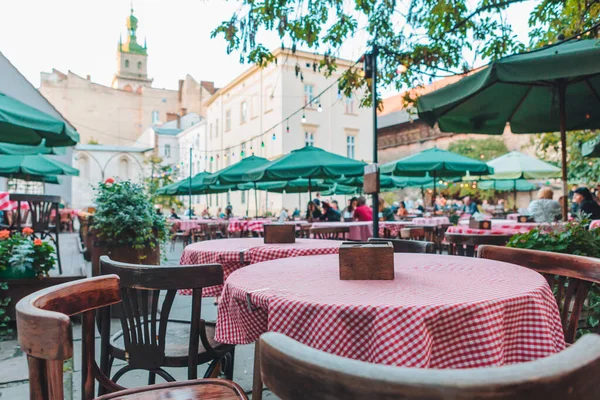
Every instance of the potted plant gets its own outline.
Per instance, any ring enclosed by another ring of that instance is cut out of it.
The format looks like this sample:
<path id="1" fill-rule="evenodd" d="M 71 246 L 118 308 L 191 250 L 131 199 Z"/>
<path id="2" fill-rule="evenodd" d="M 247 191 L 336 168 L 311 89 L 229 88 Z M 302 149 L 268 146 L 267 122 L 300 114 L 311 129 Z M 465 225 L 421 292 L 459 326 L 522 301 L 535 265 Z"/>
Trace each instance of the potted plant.
<path id="1" fill-rule="evenodd" d="M 577 219 L 566 224 L 548 225 L 543 225 L 526 233 L 514 235 L 506 246 L 512 247 L 570 254 L 596 258 L 600 258 L 600 229 L 588 229 L 590 220 L 580 214 Z M 578 336 L 589 332 L 600 333 L 600 287 L 594 283 L 589 291 L 582 313 L 582 319 L 578 325 Z"/>
<path id="2" fill-rule="evenodd" d="M 94 238 L 92 254 L 92 272 L 94 276 L 99 274 L 99 256 L 108 255 L 114 260 L 128 263 L 157 265 L 160 261 L 160 245 L 164 243 L 167 237 L 166 221 L 164 216 L 155 212 L 150 196 L 145 191 L 143 186 L 129 181 L 117 181 L 111 178 L 97 186 L 95 199 L 96 211 L 93 217 L 93 223 L 92 227 Z"/>

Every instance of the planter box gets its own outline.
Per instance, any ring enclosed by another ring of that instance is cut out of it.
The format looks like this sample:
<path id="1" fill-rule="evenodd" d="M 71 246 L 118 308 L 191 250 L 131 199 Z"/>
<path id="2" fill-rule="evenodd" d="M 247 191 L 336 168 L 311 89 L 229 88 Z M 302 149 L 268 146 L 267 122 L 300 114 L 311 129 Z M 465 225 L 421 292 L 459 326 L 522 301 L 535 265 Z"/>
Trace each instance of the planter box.
<path id="1" fill-rule="evenodd" d="M 153 247 L 148 246 L 141 249 L 134 249 L 129 246 L 122 245 L 112 246 L 103 242 L 94 241 L 92 249 L 92 276 L 96 276 L 100 275 L 100 271 L 99 260 L 100 256 L 105 255 L 109 256 L 112 260 L 131 264 L 158 265 L 160 264 L 160 246 L 158 243 Z"/>
<path id="2" fill-rule="evenodd" d="M 35 278 L 10 279 L 0 278 L 0 280 L 5 281 L 8 285 L 8 290 L 4 291 L 0 291 L 0 295 L 4 298 L 9 297 L 11 300 L 7 308 L 7 314 L 12 321 L 16 319 L 15 307 L 18 301 L 27 296 L 39 290 L 47 288 L 52 286 L 69 282 L 85 278 L 84 276 L 72 276 L 68 277 L 47 277 L 39 279 L 34 277 Z"/>

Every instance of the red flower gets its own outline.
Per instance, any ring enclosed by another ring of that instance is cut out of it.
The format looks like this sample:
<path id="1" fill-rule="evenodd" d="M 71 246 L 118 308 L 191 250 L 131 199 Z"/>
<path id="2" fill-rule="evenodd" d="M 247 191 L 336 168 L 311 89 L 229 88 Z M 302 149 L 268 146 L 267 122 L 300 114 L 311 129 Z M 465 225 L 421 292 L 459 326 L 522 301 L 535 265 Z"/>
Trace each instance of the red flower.
<path id="1" fill-rule="evenodd" d="M 0 231 L 0 240 L 4 240 L 9 238 L 10 236 L 10 231 L 5 229 L 5 230 Z"/>
<path id="2" fill-rule="evenodd" d="M 110 177 L 105 180 L 105 184 L 111 184 L 115 183 L 115 179 L 111 177 Z"/>
<path id="3" fill-rule="evenodd" d="M 34 233 L 33 229 L 29 227 L 24 227 L 22 231 L 23 235 L 28 236 Z"/>
<path id="4" fill-rule="evenodd" d="M 37 238 L 34 241 L 34 246 L 41 246 L 43 243 L 41 239 Z"/>

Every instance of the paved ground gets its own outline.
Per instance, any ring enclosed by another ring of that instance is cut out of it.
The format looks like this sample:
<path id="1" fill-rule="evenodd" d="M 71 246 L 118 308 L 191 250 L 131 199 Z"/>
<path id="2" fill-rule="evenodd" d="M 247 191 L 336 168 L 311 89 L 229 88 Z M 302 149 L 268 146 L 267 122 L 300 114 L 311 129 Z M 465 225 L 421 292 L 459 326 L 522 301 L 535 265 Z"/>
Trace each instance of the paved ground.
<path id="1" fill-rule="evenodd" d="M 29 400 L 28 376 L 26 360 L 18 345 L 17 340 L 6 340 L 0 342 L 0 399 L 15 400 Z M 77 275 L 80 270 L 90 271 L 90 265 L 84 261 L 77 247 L 77 234 L 62 234 L 60 239 L 61 243 L 61 256 L 65 274 Z M 234 376 L 234 381 L 240 384 L 249 394 L 252 384 L 253 356 L 254 345 L 237 346 Z M 80 399 L 81 366 L 80 362 L 81 348 L 81 334 L 80 325 L 75 324 L 73 329 L 74 343 L 74 373 L 65 375 L 66 381 L 72 380 L 73 395 L 71 399 Z M 187 296 L 177 296 L 172 312 L 172 318 L 190 320 L 191 298 Z M 137 371 L 130 371 L 118 382 L 129 387 L 144 386 L 147 382 L 147 374 Z M 216 308 L 213 303 L 212 299 L 204 299 L 202 307 L 202 314 L 204 319 L 214 321 L 216 317 Z M 178 380 L 185 380 L 187 375 L 185 368 L 170 368 L 166 370 Z M 181 244 L 178 243 L 175 250 L 167 254 L 170 263 L 178 263 L 182 250 Z M 263 399 L 275 399 L 277 398 L 266 390 Z M 113 321 L 113 332 L 119 329 L 117 321 Z M 199 377 L 203 374 L 203 370 L 199 369 Z M 124 363 L 115 362 L 115 367 Z M 97 336 L 96 341 L 99 350 L 99 340 Z M 156 382 L 161 382 L 159 377 Z"/>

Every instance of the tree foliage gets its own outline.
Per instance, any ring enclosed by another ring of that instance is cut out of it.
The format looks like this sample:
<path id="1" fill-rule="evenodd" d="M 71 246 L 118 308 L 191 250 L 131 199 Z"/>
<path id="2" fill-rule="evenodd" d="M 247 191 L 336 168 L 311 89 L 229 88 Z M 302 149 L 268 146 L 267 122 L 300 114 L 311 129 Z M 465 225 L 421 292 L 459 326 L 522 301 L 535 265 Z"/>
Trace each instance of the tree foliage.
<path id="1" fill-rule="evenodd" d="M 505 154 L 509 151 L 502 139 L 496 138 L 488 138 L 484 139 L 464 139 L 451 142 L 448 148 L 449 151 L 463 155 L 472 158 L 484 161 L 487 161 Z"/>
<path id="2" fill-rule="evenodd" d="M 150 156 L 145 160 L 151 167 L 151 175 L 145 179 L 145 185 L 152 200 L 153 204 L 160 204 L 163 208 L 168 209 L 172 207 L 176 208 L 182 206 L 182 202 L 175 196 L 169 196 L 159 195 L 156 193 L 159 188 L 174 183 L 177 179 L 177 173 L 178 169 L 171 165 L 163 164 L 163 158 L 156 156 Z"/>
<path id="3" fill-rule="evenodd" d="M 568 180 L 573 183 L 582 183 L 588 185 L 596 185 L 600 180 L 600 159 L 583 157 L 581 151 L 581 145 L 585 142 L 596 137 L 598 133 L 590 131 L 572 131 L 567 133 L 567 152 Z M 560 133 L 546 133 L 532 137 L 531 142 L 536 151 L 538 157 L 555 165 L 560 166 L 560 156 L 561 152 Z"/>
<path id="4" fill-rule="evenodd" d="M 242 0 L 239 8 L 232 16 L 214 29 L 212 36 L 223 37 L 227 43 L 227 53 L 240 52 L 240 61 L 265 65 L 274 60 L 272 53 L 263 43 L 265 31 L 276 32 L 283 46 L 290 47 L 293 51 L 301 47 L 325 53 L 318 69 L 328 76 L 337 69 L 336 58 L 345 42 L 358 35 L 365 35 L 365 43 L 369 49 L 375 44 L 379 47 L 378 76 L 381 83 L 400 91 L 419 86 L 434 78 L 463 73 L 478 65 L 527 48 L 540 46 L 556 40 L 559 34 L 570 36 L 576 35 L 593 26 L 600 13 L 600 3 L 596 0 L 544 0 L 538 3 L 529 17 L 530 44 L 520 42 L 505 14 L 508 7 L 526 0 L 411 0 L 402 2 L 395 0 Z M 360 87 L 366 88 L 363 104 L 370 104 L 369 88 L 361 72 L 356 68 L 344 72 L 339 84 L 340 90 L 347 94 Z"/>

